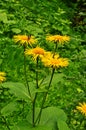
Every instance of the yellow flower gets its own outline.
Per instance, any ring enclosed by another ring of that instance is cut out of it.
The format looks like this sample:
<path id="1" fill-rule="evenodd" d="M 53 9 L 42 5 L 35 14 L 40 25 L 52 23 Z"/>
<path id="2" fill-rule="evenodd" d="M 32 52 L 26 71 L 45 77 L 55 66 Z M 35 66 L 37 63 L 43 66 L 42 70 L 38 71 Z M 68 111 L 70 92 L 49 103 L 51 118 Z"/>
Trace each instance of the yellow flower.
<path id="1" fill-rule="evenodd" d="M 46 67 L 54 67 L 52 68 L 65 67 L 69 65 L 67 64 L 69 64 L 67 59 L 65 58 L 60 58 L 58 54 L 55 54 L 53 58 L 53 54 L 49 54 L 49 52 L 46 56 L 45 54 L 44 57 L 41 57 L 42 62 L 43 62 Z"/>
<path id="2" fill-rule="evenodd" d="M 45 54 L 45 50 L 43 48 L 37 47 L 36 48 L 30 49 L 26 49 L 25 54 L 26 55 L 32 55 L 34 58 L 35 59 L 39 56 L 40 57 Z"/>
<path id="3" fill-rule="evenodd" d="M 22 45 L 29 45 L 27 44 L 31 45 L 37 42 L 35 38 L 33 37 L 35 36 L 31 36 L 21 35 L 15 35 L 13 38 L 15 42 L 18 42 Z"/>
<path id="4" fill-rule="evenodd" d="M 6 80 L 5 76 L 7 75 L 3 72 L 0 72 L 0 83 Z"/>
<path id="5" fill-rule="evenodd" d="M 66 42 L 70 40 L 70 37 L 68 36 L 55 35 L 53 36 L 47 36 L 46 40 L 55 42 L 56 43 L 57 42 L 63 44 L 65 43 L 63 42 Z"/>
<path id="6" fill-rule="evenodd" d="M 81 112 L 81 113 L 85 114 L 86 117 L 86 103 L 84 101 L 83 103 L 79 103 L 79 104 L 80 105 L 75 108 Z"/>

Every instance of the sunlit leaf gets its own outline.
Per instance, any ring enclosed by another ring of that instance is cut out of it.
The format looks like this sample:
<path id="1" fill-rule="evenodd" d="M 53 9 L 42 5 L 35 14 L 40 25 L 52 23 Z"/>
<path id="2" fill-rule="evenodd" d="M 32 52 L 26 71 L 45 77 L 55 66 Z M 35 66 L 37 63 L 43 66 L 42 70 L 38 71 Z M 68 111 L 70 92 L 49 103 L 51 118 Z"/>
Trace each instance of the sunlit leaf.
<path id="1" fill-rule="evenodd" d="M 12 28 L 12 31 L 17 34 L 21 32 L 21 30 L 17 28 Z"/>
<path id="2" fill-rule="evenodd" d="M 7 23 L 8 22 L 7 15 L 4 11 L 3 13 L 0 13 L 0 21 L 4 22 L 2 23 Z"/>

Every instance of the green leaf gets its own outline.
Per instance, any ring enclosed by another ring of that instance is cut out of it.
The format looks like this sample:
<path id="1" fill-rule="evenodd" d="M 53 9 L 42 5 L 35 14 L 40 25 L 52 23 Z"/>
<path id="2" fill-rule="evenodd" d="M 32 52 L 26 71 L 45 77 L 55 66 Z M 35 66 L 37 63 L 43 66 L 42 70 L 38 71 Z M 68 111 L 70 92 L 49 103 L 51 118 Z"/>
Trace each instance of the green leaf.
<path id="1" fill-rule="evenodd" d="M 64 78 L 62 77 L 66 76 L 62 73 L 58 74 L 60 73 L 55 73 L 57 74 L 54 74 L 52 82 L 53 87 L 54 86 L 60 82 L 63 82 L 64 80 Z M 45 78 L 43 82 L 40 86 L 43 86 L 41 87 L 48 85 L 50 80 L 50 76 L 47 76 L 47 78 Z"/>
<path id="2" fill-rule="evenodd" d="M 17 124 L 17 125 L 12 128 L 12 130 L 51 130 L 53 129 L 49 126 L 43 125 L 45 126 L 39 126 L 41 125 L 34 127 L 26 121 L 24 121 Z"/>
<path id="3" fill-rule="evenodd" d="M 25 86 L 24 84 L 16 82 L 17 83 L 11 82 L 5 82 L 7 83 L 3 83 L 2 86 L 6 88 L 9 88 L 10 89 L 10 93 L 12 93 L 17 97 L 20 99 L 22 99 L 26 101 L 27 101 L 31 98 L 30 97 L 28 93 L 28 90 Z"/>
<path id="4" fill-rule="evenodd" d="M 43 123 L 44 121 L 45 124 L 48 123 L 49 120 L 49 122 L 61 120 L 66 121 L 67 117 L 65 113 L 62 109 L 55 107 L 48 107 L 44 109 L 43 110 L 40 123 Z"/>
<path id="5" fill-rule="evenodd" d="M 11 114 L 11 113 L 17 109 L 16 105 L 17 106 L 18 105 L 14 102 L 10 102 L 10 103 L 6 105 L 6 106 L 1 109 L 1 113 L 3 116 L 7 116 Z"/>
<path id="6" fill-rule="evenodd" d="M 0 34 L 3 34 L 3 31 L 0 31 Z"/>
<path id="7" fill-rule="evenodd" d="M 16 21 L 14 20 L 8 20 L 7 23 L 10 24 L 16 24 Z"/>
<path id="8" fill-rule="evenodd" d="M 21 32 L 21 30 L 17 28 L 12 28 L 12 31 L 17 34 Z"/>
<path id="9" fill-rule="evenodd" d="M 44 88 L 39 88 L 35 90 L 35 94 L 36 92 L 39 93 L 47 92 L 48 91 Z"/>
<path id="10" fill-rule="evenodd" d="M 61 120 L 58 120 L 58 126 L 59 130 L 70 130 L 65 122 Z"/>
<path id="11" fill-rule="evenodd" d="M 51 130 L 55 130 L 59 127 L 57 125 L 61 120 L 62 122 L 65 126 L 67 129 L 67 124 L 66 123 L 67 117 L 65 113 L 62 109 L 55 107 L 48 107 L 44 109 L 43 108 L 42 113 L 39 125 L 43 126 L 41 125 L 45 126 L 43 125 L 48 126 L 49 126 L 53 129 Z M 32 111 L 30 112 L 29 113 L 27 117 L 27 121 L 28 119 L 31 124 L 32 122 Z M 40 109 L 40 108 L 36 108 L 35 116 L 35 120 L 37 117 L 39 113 Z"/>
<path id="12" fill-rule="evenodd" d="M 64 80 L 64 76 L 66 76 L 62 73 L 56 73 L 56 75 L 55 73 L 52 81 L 52 84 L 55 85 L 60 82 L 63 82 Z"/>
<path id="13" fill-rule="evenodd" d="M 0 13 L 0 21 L 4 22 L 2 23 L 7 23 L 8 22 L 7 15 L 4 11 L 3 13 Z"/>
<path id="14" fill-rule="evenodd" d="M 55 107 L 49 107 L 44 109 L 43 110 L 41 118 L 40 123 L 41 124 L 45 125 L 44 124 L 48 125 L 49 124 L 52 128 L 53 130 L 57 130 L 55 129 L 59 128 L 59 130 L 69 130 L 69 129 L 66 123 L 67 117 L 65 113 L 62 109 Z M 60 128 L 62 124 L 64 126 L 62 127 L 66 129 L 61 129 Z"/>

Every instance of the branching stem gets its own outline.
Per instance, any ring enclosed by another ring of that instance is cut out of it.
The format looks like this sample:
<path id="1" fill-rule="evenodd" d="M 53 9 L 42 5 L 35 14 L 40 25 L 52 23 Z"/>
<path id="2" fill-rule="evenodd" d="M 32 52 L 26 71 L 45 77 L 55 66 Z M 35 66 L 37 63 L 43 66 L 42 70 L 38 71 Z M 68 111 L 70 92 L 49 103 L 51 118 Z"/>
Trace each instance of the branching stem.
<path id="1" fill-rule="evenodd" d="M 55 68 L 52 68 L 52 71 L 50 80 L 49 84 L 47 88 L 47 92 L 45 93 L 44 94 L 41 106 L 40 111 L 36 119 L 35 124 L 38 123 L 39 124 L 41 118 L 42 112 L 44 105 L 45 102 L 48 94 L 48 91 L 51 85 L 53 77 L 55 70 Z M 57 43 L 54 45 L 56 45 L 53 53 L 53 58 L 54 58 L 57 48 Z"/>
<path id="2" fill-rule="evenodd" d="M 44 95 L 41 106 L 40 111 L 35 122 L 35 125 L 38 121 L 38 125 L 39 124 L 41 117 L 42 112 L 45 101 L 48 93 L 49 88 L 50 88 L 52 81 L 55 69 L 56 68 L 52 68 L 52 72 L 49 84 L 47 88 L 47 92 L 45 93 L 44 94 Z"/>

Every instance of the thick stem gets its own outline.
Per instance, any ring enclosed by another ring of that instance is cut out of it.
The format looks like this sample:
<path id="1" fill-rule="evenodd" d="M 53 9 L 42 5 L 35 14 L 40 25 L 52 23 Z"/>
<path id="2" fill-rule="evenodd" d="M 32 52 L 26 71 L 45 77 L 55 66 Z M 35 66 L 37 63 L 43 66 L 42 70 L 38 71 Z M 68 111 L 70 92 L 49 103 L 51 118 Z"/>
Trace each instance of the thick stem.
<path id="1" fill-rule="evenodd" d="M 24 56 L 24 72 L 26 84 L 28 88 L 28 92 L 30 97 L 31 97 L 31 94 L 28 82 L 27 78 L 26 67 L 26 58 L 24 53 Z M 25 52 L 26 47 L 25 46 L 24 44 L 24 52 Z"/>
<path id="2" fill-rule="evenodd" d="M 34 99 L 33 104 L 32 117 L 32 121 L 34 127 L 35 125 L 35 109 L 37 96 L 37 92 L 36 91 Z M 38 89 L 39 88 L 38 83 L 38 63 L 39 57 L 37 57 L 36 62 L 36 89 Z"/>
<path id="3" fill-rule="evenodd" d="M 35 125 L 38 121 L 38 125 L 39 124 L 41 117 L 42 112 L 45 101 L 48 93 L 49 88 L 50 88 L 52 81 L 55 69 L 56 68 L 52 68 L 52 72 L 49 84 L 47 88 L 47 92 L 45 93 L 44 94 L 44 95 L 41 106 L 40 111 L 35 122 Z"/>

